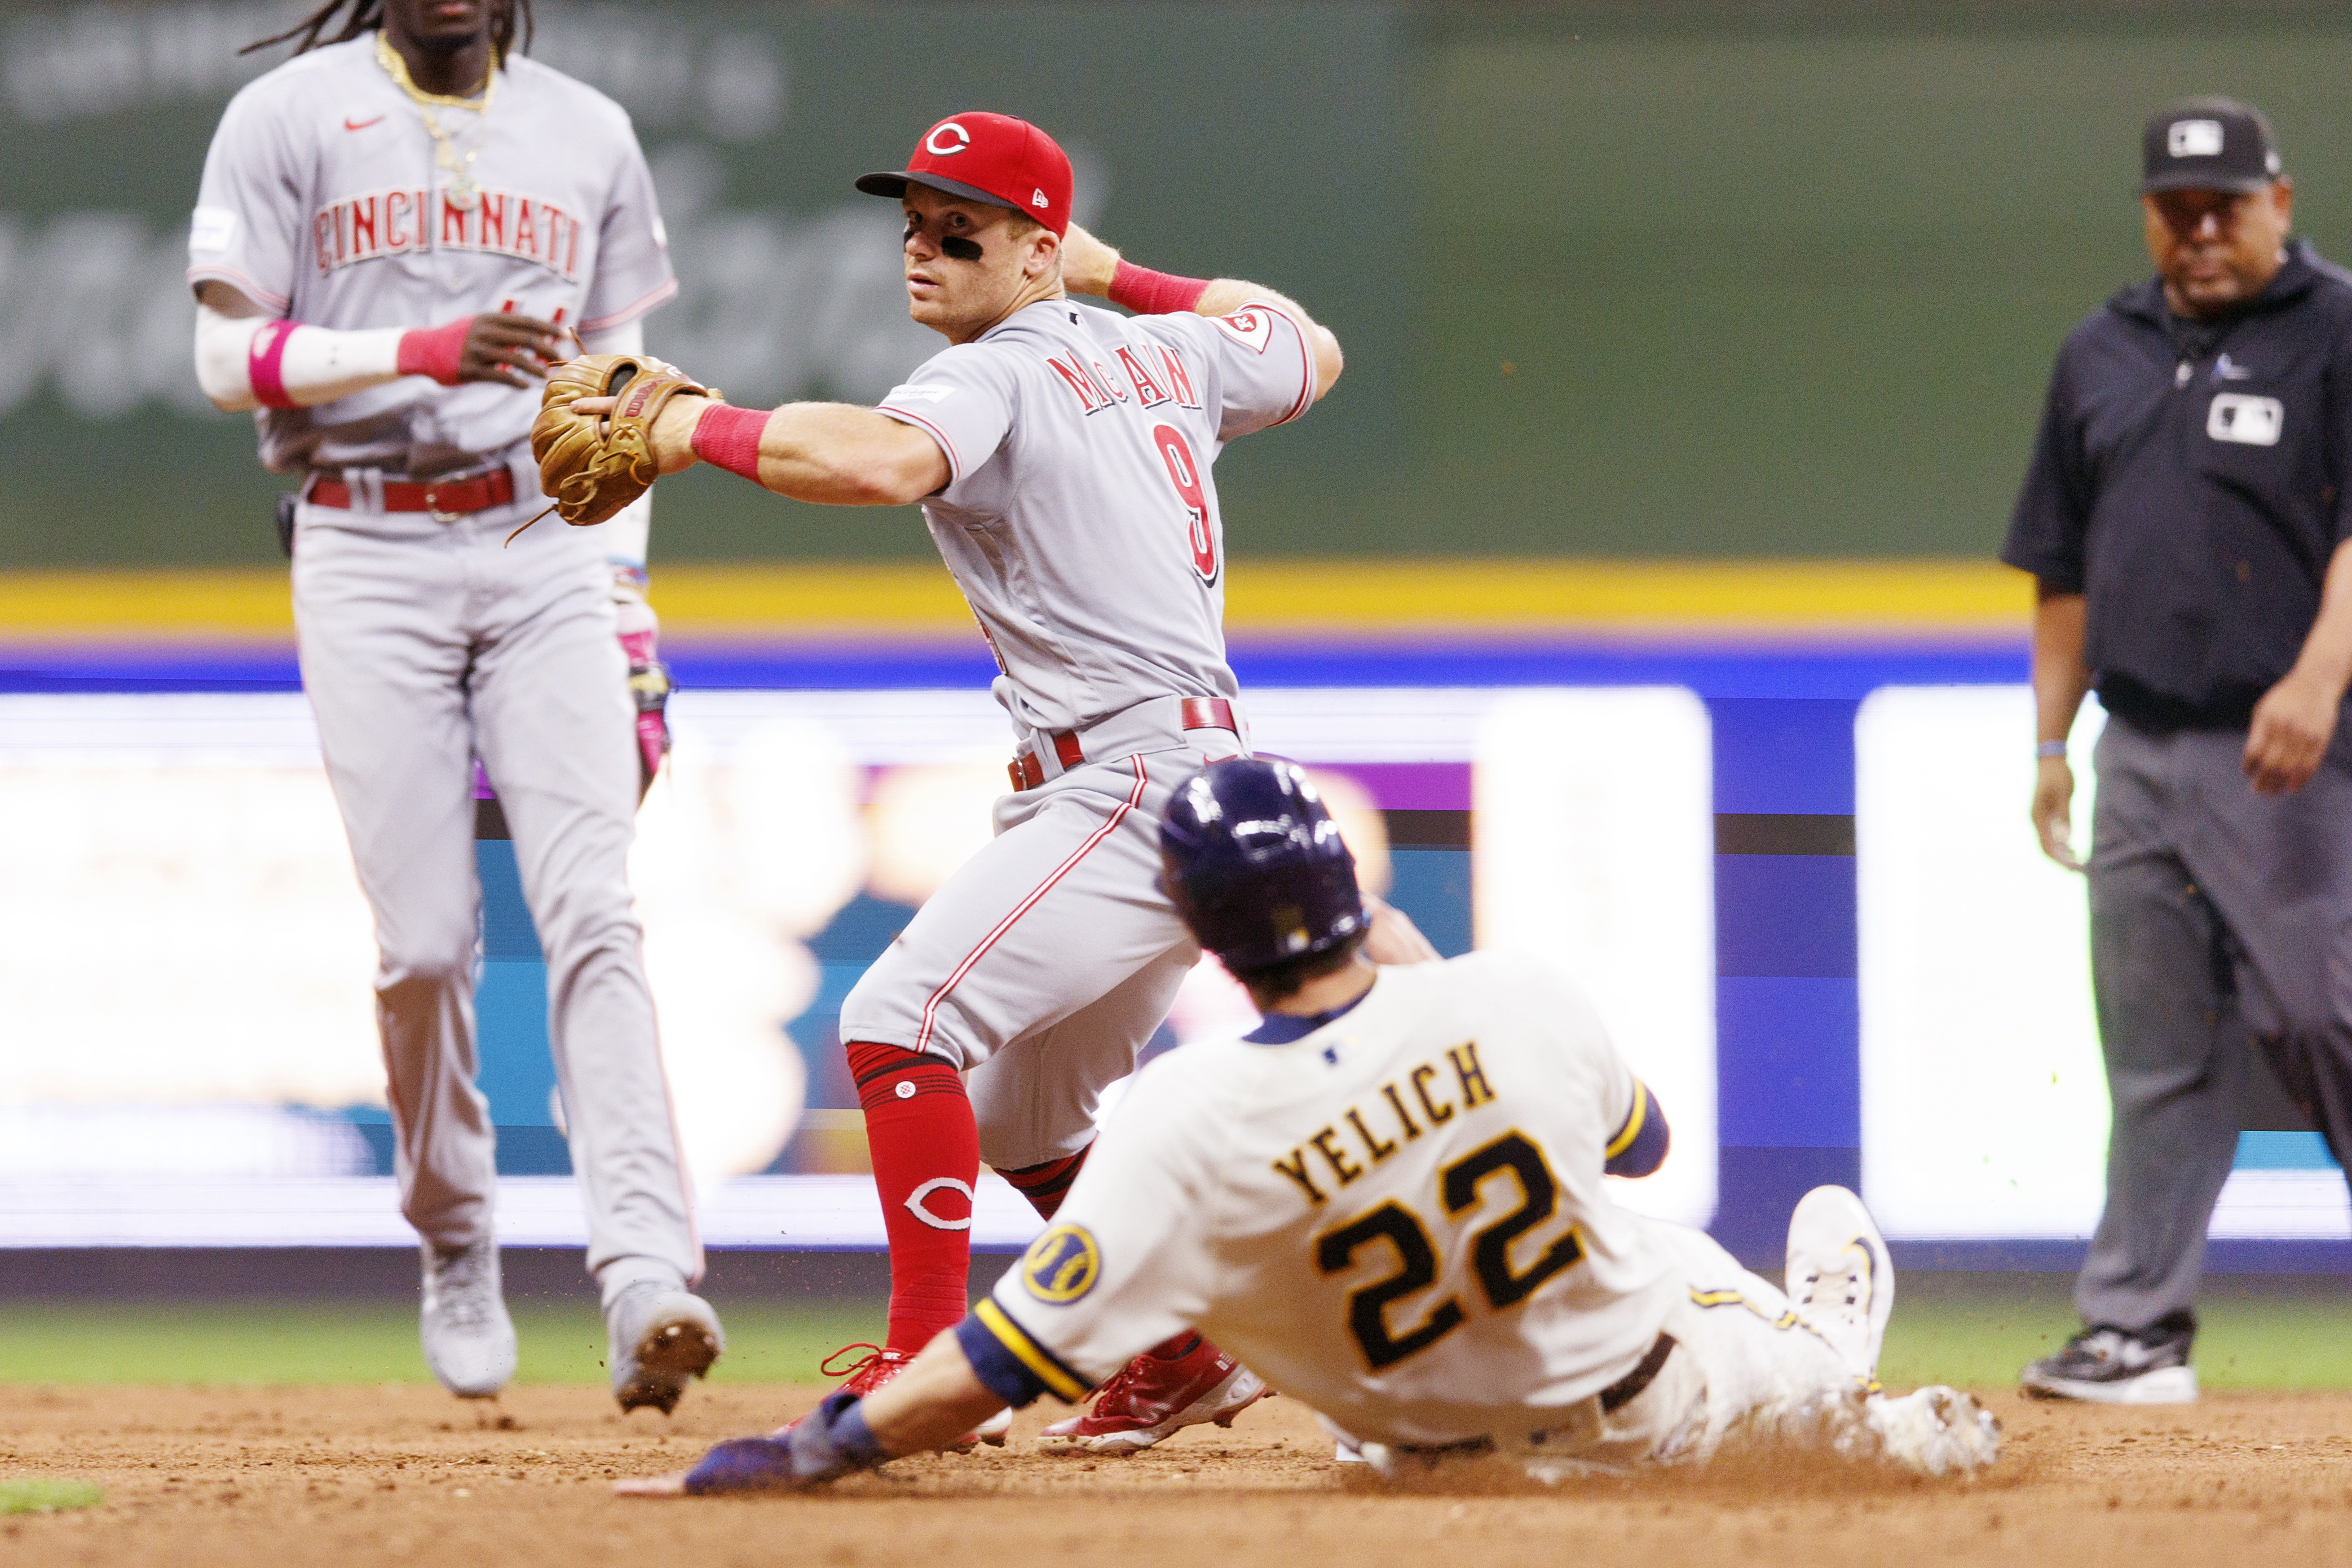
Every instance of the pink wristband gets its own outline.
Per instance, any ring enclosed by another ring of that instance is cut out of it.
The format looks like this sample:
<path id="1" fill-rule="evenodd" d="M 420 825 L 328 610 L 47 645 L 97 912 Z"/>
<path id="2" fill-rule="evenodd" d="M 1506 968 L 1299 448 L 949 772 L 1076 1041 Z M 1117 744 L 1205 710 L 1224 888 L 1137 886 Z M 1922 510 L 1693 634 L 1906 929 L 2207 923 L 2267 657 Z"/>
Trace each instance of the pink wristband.
<path id="1" fill-rule="evenodd" d="M 282 362 L 286 343 L 300 324 L 285 319 L 268 321 L 255 335 L 248 345 L 248 380 L 257 400 L 262 406 L 274 409 L 290 409 L 297 406 L 286 390 L 283 380 Z"/>
<path id="2" fill-rule="evenodd" d="M 396 368 L 400 374 L 424 374 L 443 385 L 457 385 L 463 351 L 474 318 L 468 315 L 434 328 L 411 329 L 404 333 L 397 345 Z"/>
<path id="3" fill-rule="evenodd" d="M 772 411 L 743 408 L 713 402 L 700 414 L 691 438 L 691 448 L 698 458 L 757 483 L 760 441 Z"/>
<path id="4" fill-rule="evenodd" d="M 1185 277 L 1143 268 L 1123 259 L 1118 262 L 1107 297 L 1113 302 L 1139 314 L 1169 314 L 1191 311 L 1210 286 L 1208 280 Z"/>

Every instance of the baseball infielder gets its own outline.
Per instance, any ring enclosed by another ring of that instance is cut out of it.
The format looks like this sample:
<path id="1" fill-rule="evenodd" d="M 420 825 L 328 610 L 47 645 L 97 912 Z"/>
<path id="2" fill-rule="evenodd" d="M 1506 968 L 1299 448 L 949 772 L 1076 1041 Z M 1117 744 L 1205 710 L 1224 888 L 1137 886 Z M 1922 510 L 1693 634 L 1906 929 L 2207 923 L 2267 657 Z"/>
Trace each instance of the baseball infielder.
<path id="1" fill-rule="evenodd" d="M 689 1472 L 621 1485 L 638 1496 L 806 1486 L 947 1442 L 994 1410 L 1049 1393 L 1069 1401 L 1144 1343 L 1186 1328 L 1211 1334 L 1321 1418 L 1382 1473 L 1463 1456 L 1502 1456 L 1544 1479 L 1707 1458 L 1732 1440 L 1811 1441 L 1851 1456 L 1882 1455 L 1931 1476 L 1976 1469 L 1997 1456 L 1997 1427 L 1968 1396 L 1942 1387 L 1889 1399 L 1874 1379 L 1895 1285 L 1885 1245 L 1856 1197 L 1836 1186 L 1809 1193 L 1792 1218 L 1785 1296 L 1697 1232 L 1618 1209 L 1601 1178 L 1654 1172 L 1669 1142 L 1663 1111 L 1618 1055 L 1586 998 L 1541 963 L 1494 952 L 1377 972 L 1360 956 L 1364 923 L 1349 855 L 1310 785 L 1292 764 L 1233 758 L 1194 774 L 1164 810 L 1166 879 L 1193 934 L 1246 983 L 1267 1017 L 1246 1038 L 1190 1044 L 1146 1067 L 1054 1224 L 973 1312 L 889 1385 L 864 1397 L 841 1389 L 783 1433 L 720 1444 Z"/>
<path id="2" fill-rule="evenodd" d="M 423 1350 L 438 1379 L 462 1396 L 496 1394 L 516 1361 L 492 1232 L 493 1131 L 478 1089 L 472 996 L 477 934 L 470 759 L 478 755 L 501 800 L 549 968 L 550 1035 L 609 1330 L 613 1386 L 622 1406 L 669 1408 L 722 1344 L 716 1316 L 685 1287 L 702 1271 L 625 869 L 641 777 L 660 757 L 658 709 L 634 711 L 630 663 L 652 675 L 652 621 L 642 601 L 643 512 L 617 545 L 561 528 L 506 537 L 543 504 L 523 442 L 563 331 L 601 348 L 637 349 L 641 317 L 677 291 L 647 172 L 625 112 L 594 90 L 510 53 L 520 0 L 354 0 L 338 35 L 320 44 L 345 1 L 331 0 L 295 29 L 297 55 L 235 97 L 211 144 L 190 235 L 199 380 L 223 409 L 256 409 L 265 465 L 305 476 L 292 528 L 292 586 L 301 670 L 380 946 L 377 997 L 404 1212 L 424 1240 Z"/>
<path id="3" fill-rule="evenodd" d="M 799 499 L 850 505 L 916 502 L 995 653 L 1018 748 L 992 841 L 936 894 L 845 999 L 840 1026 L 860 1092 L 892 1258 L 887 1341 L 849 1379 L 852 1389 L 875 1388 L 965 1312 L 972 1183 L 983 1157 L 1050 1218 L 1087 1154 L 1099 1091 L 1128 1073 L 1199 951 L 1157 884 L 1157 819 L 1173 783 L 1205 760 L 1246 751 L 1245 724 L 1222 638 L 1224 547 L 1211 466 L 1226 442 L 1304 414 L 1340 373 L 1338 342 L 1293 302 L 1249 282 L 1179 279 L 1137 268 L 1069 223 L 1071 165 L 1046 133 L 1017 119 L 971 111 L 930 126 L 906 169 L 861 177 L 859 189 L 901 201 L 909 313 L 951 343 L 872 409 L 803 403 L 771 411 L 733 410 L 637 364 L 589 367 L 589 376 L 629 374 L 621 399 L 551 400 L 539 433 L 549 493 L 588 498 L 593 478 L 580 467 L 610 413 L 614 435 L 668 473 L 702 459 Z M 1139 1359 L 1063 1437 L 1132 1448 L 1192 1421 L 1226 1418 L 1262 1391 L 1254 1376 L 1189 1334 Z M 1142 313 L 1129 318 L 1071 303 L 1067 292 L 1103 294 Z"/>

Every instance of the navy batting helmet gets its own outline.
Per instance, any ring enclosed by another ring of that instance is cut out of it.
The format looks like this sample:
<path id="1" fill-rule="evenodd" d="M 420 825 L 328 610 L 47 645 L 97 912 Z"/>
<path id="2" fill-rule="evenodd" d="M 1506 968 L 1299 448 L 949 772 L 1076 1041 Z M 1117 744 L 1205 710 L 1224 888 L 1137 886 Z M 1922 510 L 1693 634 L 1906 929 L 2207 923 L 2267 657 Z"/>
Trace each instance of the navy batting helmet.
<path id="1" fill-rule="evenodd" d="M 1249 973 L 1328 950 L 1361 933 L 1366 924 L 1353 859 L 1313 785 L 1295 763 L 1233 758 L 1203 768 L 1178 788 L 1163 815 L 1160 836 L 1164 887 L 1199 942 L 1237 973 Z"/>

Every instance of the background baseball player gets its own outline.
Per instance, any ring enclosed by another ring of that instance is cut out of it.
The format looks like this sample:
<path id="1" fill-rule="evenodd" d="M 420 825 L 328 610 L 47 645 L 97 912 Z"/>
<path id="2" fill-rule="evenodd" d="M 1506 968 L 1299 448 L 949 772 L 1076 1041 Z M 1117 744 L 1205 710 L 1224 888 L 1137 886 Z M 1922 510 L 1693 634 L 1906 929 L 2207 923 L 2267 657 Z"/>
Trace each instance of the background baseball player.
<path id="1" fill-rule="evenodd" d="M 1498 1454 L 1547 1479 L 1642 1462 L 1703 1459 L 1736 1436 L 1820 1440 L 1847 1454 L 1882 1453 L 1928 1475 L 1974 1469 L 1997 1456 L 1997 1428 L 1967 1396 L 1936 1387 L 1896 1400 L 1874 1393 L 1874 1373 L 1895 1285 L 1884 1241 L 1853 1193 L 1822 1186 L 1802 1199 L 1790 1224 L 1787 1295 L 1743 1269 L 1703 1234 L 1618 1209 L 1601 1178 L 1650 1174 L 1668 1147 L 1664 1112 L 1616 1053 L 1587 1000 L 1539 962 L 1495 953 L 1377 972 L 1360 953 L 1366 927 L 1349 855 L 1311 786 L 1292 764 L 1234 758 L 1186 781 L 1163 812 L 1166 879 L 1193 934 L 1244 979 L 1267 1017 L 1244 1039 L 1194 1043 L 1153 1062 L 1111 1122 L 1059 1218 L 973 1312 L 890 1385 L 865 1397 L 840 1390 L 786 1432 L 720 1445 L 689 1473 L 623 1486 L 644 1496 L 810 1484 L 945 1442 L 995 1409 L 1050 1393 L 1072 1400 L 1144 1343 L 1186 1327 L 1213 1335 L 1310 1406 L 1382 1471 L 1453 1456 Z"/>
<path id="2" fill-rule="evenodd" d="M 992 841 L 931 898 L 845 1001 L 840 1026 L 863 1105 L 892 1259 L 887 1341 L 852 1375 L 848 1387 L 875 1388 L 966 1311 L 971 1187 L 983 1157 L 1050 1219 L 1087 1155 L 1100 1090 L 1128 1073 L 1199 952 L 1157 885 L 1157 817 L 1172 784 L 1205 759 L 1244 752 L 1246 735 L 1222 638 L 1224 547 L 1211 465 L 1227 441 L 1302 415 L 1340 373 L 1338 342 L 1293 302 L 1249 282 L 1186 280 L 1141 270 L 1070 225 L 1071 165 L 1046 133 L 1019 120 L 972 111 L 934 124 L 904 170 L 863 176 L 859 189 L 903 202 L 908 311 L 951 343 L 872 409 L 802 402 L 771 412 L 730 409 L 658 378 L 633 382 L 620 402 L 551 399 L 539 434 L 550 494 L 587 496 L 598 418 L 613 413 L 617 443 L 647 442 L 662 473 L 704 459 L 803 501 L 923 506 L 929 528 L 993 648 L 1019 749 Z M 1189 1333 L 1138 1359 L 1065 1439 L 1132 1448 L 1192 1421 L 1224 1418 L 1261 1392 L 1255 1377 Z M 1066 291 L 1103 294 L 1142 313 L 1131 319 L 1071 303 Z"/>
<path id="3" fill-rule="evenodd" d="M 257 409 L 263 463 L 306 476 L 292 524 L 292 582 L 301 669 L 381 949 L 376 986 L 404 1213 L 424 1239 L 423 1349 L 435 1373 L 454 1393 L 489 1396 L 512 1375 L 515 1337 L 500 1297 L 492 1216 L 495 1137 L 478 1088 L 472 1003 L 476 931 L 470 759 L 478 754 L 502 803 L 549 968 L 550 1035 L 609 1330 L 613 1386 L 623 1406 L 670 1407 L 721 1347 L 717 1317 L 685 1288 L 702 1270 L 625 873 L 635 798 L 660 749 L 656 702 L 640 746 L 627 682 L 632 659 L 653 675 L 652 623 L 641 602 L 644 515 L 625 525 L 617 580 L 597 535 L 540 528 L 504 542 L 542 503 L 522 443 L 539 402 L 533 387 L 570 329 L 601 348 L 639 348 L 638 318 L 676 292 L 645 162 L 624 111 L 588 88 L 513 54 L 519 0 L 356 0 L 325 43 L 345 0 L 332 0 L 291 31 L 297 57 L 246 88 L 227 108 L 208 155 L 191 237 L 200 382 L 222 408 Z M 616 620 L 616 580 L 631 614 Z"/>

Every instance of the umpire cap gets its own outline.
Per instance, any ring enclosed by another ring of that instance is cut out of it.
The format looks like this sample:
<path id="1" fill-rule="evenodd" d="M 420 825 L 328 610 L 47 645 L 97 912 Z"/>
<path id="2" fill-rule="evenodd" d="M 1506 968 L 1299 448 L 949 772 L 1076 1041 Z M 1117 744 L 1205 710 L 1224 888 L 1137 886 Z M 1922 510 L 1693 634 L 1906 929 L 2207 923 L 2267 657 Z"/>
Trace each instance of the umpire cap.
<path id="1" fill-rule="evenodd" d="M 2143 135 L 2143 194 L 2179 190 L 2206 190 L 2243 193 L 2259 190 L 2280 176 L 2282 166 L 2268 120 L 2260 110 L 2233 99 L 2209 96 L 2186 99 L 2159 111 L 2147 121 Z"/>
<path id="2" fill-rule="evenodd" d="M 1162 885 L 1199 943 L 1240 976 L 1332 949 L 1365 930 L 1366 919 L 1357 883 L 1354 861 L 1313 785 L 1295 763 L 1270 759 L 1232 758 L 1210 764 L 1179 786 L 1163 814 L 1161 827 Z"/>

